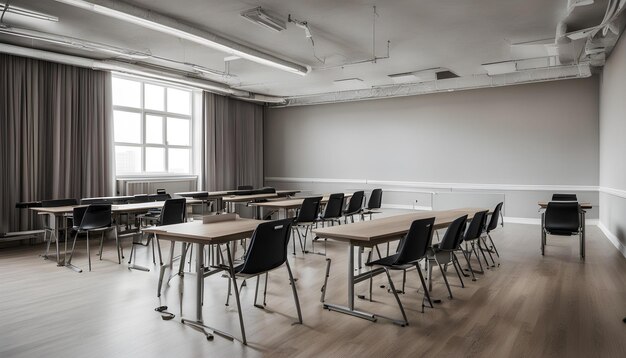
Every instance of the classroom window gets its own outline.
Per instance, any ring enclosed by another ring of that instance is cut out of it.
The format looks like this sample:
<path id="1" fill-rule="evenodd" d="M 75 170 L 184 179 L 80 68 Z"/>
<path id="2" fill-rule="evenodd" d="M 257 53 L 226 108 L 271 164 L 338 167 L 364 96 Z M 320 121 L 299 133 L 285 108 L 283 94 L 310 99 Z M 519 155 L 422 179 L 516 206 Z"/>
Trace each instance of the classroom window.
<path id="1" fill-rule="evenodd" d="M 113 89 L 113 105 L 116 170 L 117 175 L 165 174 L 191 174 L 193 165 L 192 120 L 192 105 L 193 92 L 189 89 L 173 87 L 140 79 L 114 76 L 112 81 Z"/>

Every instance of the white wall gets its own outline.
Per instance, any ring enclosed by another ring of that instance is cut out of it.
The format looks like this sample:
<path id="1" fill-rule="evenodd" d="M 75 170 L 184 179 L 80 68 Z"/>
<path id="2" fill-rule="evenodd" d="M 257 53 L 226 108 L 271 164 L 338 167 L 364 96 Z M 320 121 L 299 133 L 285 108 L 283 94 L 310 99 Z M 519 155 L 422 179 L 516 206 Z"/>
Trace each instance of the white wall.
<path id="1" fill-rule="evenodd" d="M 465 191 L 505 194 L 505 212 L 512 217 L 538 218 L 536 201 L 549 198 L 553 191 L 578 192 L 583 200 L 597 203 L 598 167 L 598 79 L 592 78 L 399 98 L 335 104 L 269 109 L 265 124 L 265 183 L 287 187 L 298 186 L 316 191 L 381 186 L 389 188 L 434 191 Z M 393 202 L 383 200 L 388 204 L 410 204 L 402 195 L 393 195 Z M 428 194 L 406 193 L 410 196 L 421 196 L 421 202 L 428 204 Z M 340 184 L 303 178 L 341 179 Z"/>
<path id="2" fill-rule="evenodd" d="M 621 251 L 626 255 L 626 38 L 622 36 L 605 65 L 602 76 L 600 90 L 600 184 L 601 188 L 600 199 L 600 226 Z"/>

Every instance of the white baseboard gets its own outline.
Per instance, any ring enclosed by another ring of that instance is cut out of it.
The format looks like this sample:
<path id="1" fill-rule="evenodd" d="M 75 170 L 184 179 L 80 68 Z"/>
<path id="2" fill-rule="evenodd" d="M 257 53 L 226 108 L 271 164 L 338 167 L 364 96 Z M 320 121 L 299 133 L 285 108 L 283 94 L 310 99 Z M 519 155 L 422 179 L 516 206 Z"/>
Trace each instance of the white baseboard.
<path id="1" fill-rule="evenodd" d="M 427 211 L 432 211 L 432 207 L 422 206 L 405 205 L 401 204 L 382 204 L 381 208 L 398 209 L 416 210 Z"/>
<path id="2" fill-rule="evenodd" d="M 602 222 L 598 222 L 598 225 L 597 225 L 607 238 L 622 254 L 626 259 L 626 248 L 612 232 L 611 233 Z"/>

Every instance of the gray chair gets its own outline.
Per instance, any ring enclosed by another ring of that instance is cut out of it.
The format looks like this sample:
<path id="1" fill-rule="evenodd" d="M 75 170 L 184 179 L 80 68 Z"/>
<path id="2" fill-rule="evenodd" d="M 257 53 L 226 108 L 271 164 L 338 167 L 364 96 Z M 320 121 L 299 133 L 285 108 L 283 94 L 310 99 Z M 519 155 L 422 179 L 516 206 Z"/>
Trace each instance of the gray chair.
<path id="1" fill-rule="evenodd" d="M 302 324 L 303 321 L 295 282 L 287 257 L 287 248 L 291 232 L 292 218 L 262 223 L 256 229 L 252 236 L 249 248 L 245 256 L 243 263 L 234 267 L 229 267 L 221 266 L 228 271 L 234 290 L 237 303 L 240 322 L 243 345 L 247 344 L 239 293 L 236 279 L 239 277 L 245 280 L 256 277 L 257 278 L 254 302 L 254 307 L 263 308 L 266 304 L 266 295 L 268 279 L 268 272 L 272 271 L 285 265 L 286 266 L 298 317 L 297 324 Z M 257 304 L 257 300 L 260 278 L 261 274 L 265 276 L 265 286 L 263 302 L 263 306 Z M 228 297 L 230 296 L 231 285 L 229 280 Z"/>
<path id="2" fill-rule="evenodd" d="M 68 261 L 70 265 L 75 249 L 76 241 L 79 234 L 86 233 L 87 250 L 89 271 L 91 271 L 91 260 L 89 238 L 90 240 L 90 233 L 101 233 L 99 255 L 102 261 L 102 254 L 104 235 L 106 231 L 113 230 L 115 235 L 116 245 L 118 260 L 118 264 L 121 264 L 121 258 L 120 247 L 116 227 L 112 226 L 111 211 L 111 204 L 92 204 L 86 207 L 76 207 L 73 212 L 75 233 L 71 251 Z"/>
<path id="3" fill-rule="evenodd" d="M 585 260 L 585 241 L 584 230 L 581 218 L 582 210 L 577 202 L 549 202 L 545 212 L 542 230 L 541 252 L 544 256 L 547 235 L 568 236 L 579 235 L 579 241 L 580 259 Z"/>
<path id="4" fill-rule="evenodd" d="M 379 266 L 384 269 L 388 279 L 390 290 L 393 294 L 403 316 L 403 320 L 393 320 L 394 323 L 404 326 L 409 324 L 407 317 L 390 275 L 389 270 L 406 270 L 414 266 L 416 269 L 426 296 L 422 299 L 422 313 L 424 310 L 424 299 L 429 301 L 431 308 L 434 307 L 419 264 L 422 259 L 425 259 L 432 239 L 433 229 L 435 218 L 422 219 L 413 221 L 408 232 L 397 253 L 365 264 L 368 266 Z"/>

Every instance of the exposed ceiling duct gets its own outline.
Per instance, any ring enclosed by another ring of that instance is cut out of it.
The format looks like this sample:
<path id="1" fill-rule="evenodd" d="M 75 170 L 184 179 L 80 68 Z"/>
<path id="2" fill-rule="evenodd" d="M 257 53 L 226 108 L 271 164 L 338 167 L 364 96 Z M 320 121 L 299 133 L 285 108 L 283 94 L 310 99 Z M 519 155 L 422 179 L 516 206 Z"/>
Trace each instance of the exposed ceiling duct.
<path id="1" fill-rule="evenodd" d="M 234 89 L 224 84 L 195 78 L 172 72 L 167 72 L 118 61 L 112 61 L 108 60 L 104 61 L 40 50 L 33 49 L 0 43 L 0 53 L 4 53 L 14 55 L 38 59 L 98 70 L 111 71 L 125 73 L 153 79 L 166 81 L 182 85 L 194 87 L 221 94 L 234 96 L 244 100 L 269 103 L 285 103 L 283 98 L 255 94 L 245 91 Z"/>
<path id="2" fill-rule="evenodd" d="M 277 107 L 321 104 L 395 97 L 419 95 L 432 93 L 495 87 L 547 81 L 590 77 L 592 73 L 589 64 L 584 64 L 518 71 L 513 73 L 503 74 L 491 76 L 487 75 L 479 75 L 407 84 L 374 87 L 366 89 L 343 91 L 305 96 L 288 97 L 286 103 L 276 105 Z"/>
<path id="3" fill-rule="evenodd" d="M 252 48 L 198 28 L 188 25 L 170 17 L 142 8 L 119 1 L 111 0 L 56 0 L 56 1 L 107 16 L 191 41 L 207 47 L 246 59 L 257 63 L 300 75 L 305 75 L 311 70 L 307 67 Z"/>

